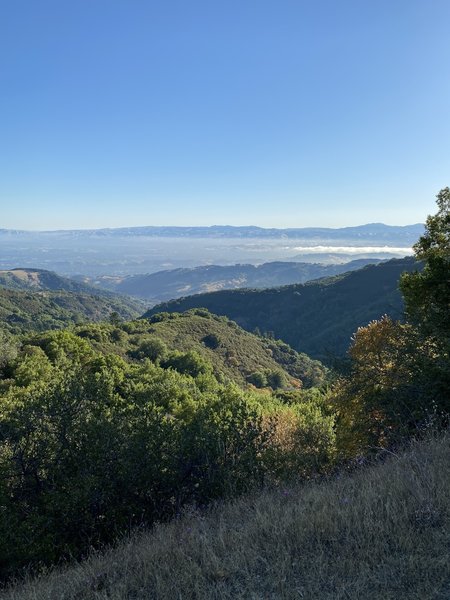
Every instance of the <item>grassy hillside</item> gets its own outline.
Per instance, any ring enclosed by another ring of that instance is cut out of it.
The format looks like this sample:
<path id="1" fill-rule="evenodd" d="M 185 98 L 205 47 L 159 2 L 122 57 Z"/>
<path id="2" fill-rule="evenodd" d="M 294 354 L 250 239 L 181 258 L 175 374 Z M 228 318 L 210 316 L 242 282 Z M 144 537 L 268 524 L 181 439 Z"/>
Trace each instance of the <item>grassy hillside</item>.
<path id="1" fill-rule="evenodd" d="M 271 374 L 280 376 L 279 386 L 272 383 L 272 387 L 291 387 L 297 385 L 296 379 L 301 380 L 305 388 L 323 383 L 326 373 L 321 363 L 295 351 L 286 344 L 262 338 L 247 332 L 225 317 L 219 317 L 204 310 L 194 310 L 179 314 L 157 314 L 149 320 L 145 319 L 112 327 L 106 324 L 99 326 L 85 326 L 75 330 L 78 335 L 90 341 L 94 348 L 101 351 L 116 353 L 124 357 L 143 358 L 174 351 L 181 352 L 193 351 L 212 365 L 216 376 L 220 379 L 230 379 L 242 386 L 253 381 L 259 388 L 270 384 Z M 266 384 L 258 385 L 258 374 L 268 377 Z"/>
<path id="2" fill-rule="evenodd" d="M 160 271 L 155 273 L 129 276 L 124 278 L 116 277 L 104 277 L 94 280 L 96 284 L 117 292 L 145 299 L 155 303 L 177 298 L 186 295 L 228 289 L 235 289 L 252 287 L 261 288 L 304 282 L 326 276 L 331 276 L 360 268 L 367 264 L 380 262 L 376 259 L 361 259 L 342 264 L 325 265 L 313 263 L 295 262 L 271 262 L 260 265 L 243 264 L 224 266 L 213 265 Z"/>
<path id="3" fill-rule="evenodd" d="M 146 317 L 161 311 L 175 312 L 203 306 L 214 313 L 228 316 L 250 332 L 258 328 L 261 332 L 270 332 L 297 350 L 318 358 L 325 359 L 330 355 L 341 355 L 346 352 L 352 335 L 358 328 L 386 313 L 396 319 L 403 317 L 403 303 L 398 287 L 400 274 L 405 271 L 412 271 L 420 268 L 413 258 L 404 258 L 362 268 L 358 270 L 331 278 L 301 284 L 261 290 L 231 290 L 191 296 L 158 305 L 147 312 Z"/>
<path id="4" fill-rule="evenodd" d="M 330 600 L 444 600 L 450 596 L 449 564 L 450 486 L 450 439 L 448 433 L 441 437 L 413 444 L 404 452 L 388 456 L 387 460 L 332 479 L 257 493 L 217 507 L 206 513 L 187 512 L 179 520 L 159 526 L 121 543 L 118 547 L 67 568 L 62 568 L 0 593 L 1 600 L 122 600 L 130 598 L 137 600 L 236 600 L 241 599 Z"/>
<path id="5" fill-rule="evenodd" d="M 142 305 L 137 301 L 111 295 L 107 296 L 67 291 L 21 291 L 6 289 L 0 289 L 0 327 L 12 333 L 19 333 L 27 331 L 41 331 L 47 329 L 63 328 L 69 325 L 91 321 L 100 321 L 108 319 L 113 312 L 117 312 L 121 318 L 128 319 L 138 316 L 142 309 Z"/>
<path id="6" fill-rule="evenodd" d="M 63 277 L 51 271 L 40 269 L 16 268 L 17 269 L 5 270 L 0 271 L 0 288 L 27 291 L 67 291 L 79 293 L 93 293 L 97 295 L 104 295 L 110 298 L 111 294 L 102 290 L 98 290 L 87 284 Z"/>

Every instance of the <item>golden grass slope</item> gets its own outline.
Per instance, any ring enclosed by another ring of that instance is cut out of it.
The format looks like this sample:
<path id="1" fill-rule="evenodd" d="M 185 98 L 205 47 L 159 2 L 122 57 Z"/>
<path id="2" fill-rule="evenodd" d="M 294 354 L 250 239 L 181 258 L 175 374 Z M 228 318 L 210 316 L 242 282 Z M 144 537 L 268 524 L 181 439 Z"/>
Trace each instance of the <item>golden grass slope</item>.
<path id="1" fill-rule="evenodd" d="M 145 600 L 295 600 L 442 600 L 450 598 L 450 437 L 448 433 L 420 443 L 416 442 L 399 455 L 389 455 L 386 461 L 362 467 L 350 474 L 342 474 L 331 479 L 261 492 L 216 507 L 205 513 L 192 512 L 171 523 L 159 525 L 150 532 L 137 535 L 101 555 L 94 556 L 83 562 L 28 581 L 0 594 L 1 600 L 121 600 L 126 599 Z"/>

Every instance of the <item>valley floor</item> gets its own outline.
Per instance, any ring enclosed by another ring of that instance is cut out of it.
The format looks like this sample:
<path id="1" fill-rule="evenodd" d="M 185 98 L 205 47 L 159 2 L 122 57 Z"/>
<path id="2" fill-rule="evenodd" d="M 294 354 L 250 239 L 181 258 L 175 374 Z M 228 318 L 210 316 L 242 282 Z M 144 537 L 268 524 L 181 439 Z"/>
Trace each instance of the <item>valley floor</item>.
<path id="1" fill-rule="evenodd" d="M 450 598 L 450 437 L 448 433 L 424 442 L 415 442 L 406 450 L 385 460 L 327 480 L 263 491 L 216 507 L 203 514 L 193 510 L 172 523 L 159 525 L 150 532 L 137 535 L 113 549 L 67 568 L 63 568 L 0 593 L 1 600 L 120 600 L 124 599 L 187 600 L 239 599 L 258 600 L 298 599 L 325 600 L 442 600 Z"/>

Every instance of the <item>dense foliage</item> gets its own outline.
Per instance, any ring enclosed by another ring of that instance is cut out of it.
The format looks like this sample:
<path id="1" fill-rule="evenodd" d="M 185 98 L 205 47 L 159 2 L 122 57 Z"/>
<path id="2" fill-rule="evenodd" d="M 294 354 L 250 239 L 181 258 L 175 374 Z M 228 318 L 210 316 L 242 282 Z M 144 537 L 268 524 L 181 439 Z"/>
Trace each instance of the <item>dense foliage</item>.
<path id="1" fill-rule="evenodd" d="M 129 343 L 139 340 L 139 344 L 155 343 L 155 338 L 163 341 L 169 348 L 181 351 L 195 351 L 213 366 L 215 375 L 220 379 L 228 378 L 242 385 L 249 381 L 259 387 L 266 387 L 254 383 L 254 373 L 261 374 L 273 382 L 278 377 L 279 385 L 266 384 L 274 388 L 279 387 L 308 387 L 322 385 L 327 377 L 327 371 L 319 361 L 311 359 L 304 354 L 300 354 L 283 342 L 250 334 L 226 317 L 214 315 L 204 309 L 194 309 L 183 313 L 159 313 L 148 319 L 143 319 L 130 325 L 126 325 L 123 329 L 130 332 Z M 140 345 L 139 353 L 144 353 Z"/>
<path id="2" fill-rule="evenodd" d="M 441 427 L 447 423 L 450 410 L 450 189 L 445 187 L 437 196 L 438 212 L 427 219 L 425 233 L 415 245 L 416 258 L 424 262 L 424 270 L 405 274 L 401 277 L 401 288 L 405 298 L 408 321 L 405 325 L 386 316 L 357 331 L 350 349 L 351 367 L 349 375 L 340 379 L 333 392 L 338 418 L 336 424 L 341 447 L 348 456 L 372 447 L 388 445 L 407 435 L 432 425 Z"/>
<path id="3" fill-rule="evenodd" d="M 428 218 L 426 231 L 416 246 L 416 258 L 424 262 L 424 270 L 401 278 L 409 319 L 404 323 L 385 316 L 357 330 L 350 348 L 350 368 L 327 390 L 327 373 L 321 364 L 293 351 L 286 343 L 245 332 L 235 323 L 199 308 L 183 313 L 162 313 L 123 323 L 118 313 L 109 314 L 109 322 L 86 324 L 62 330 L 14 335 L 8 318 L 0 336 L 0 575 L 6 577 L 22 568 L 85 554 L 91 546 L 114 541 L 123 532 L 177 515 L 186 507 L 203 505 L 216 499 L 234 495 L 267 481 L 273 483 L 326 472 L 342 460 L 353 460 L 373 449 L 386 448 L 431 425 L 441 427 L 448 423 L 450 378 L 448 289 L 449 273 L 449 189 L 438 194 L 438 215 Z M 267 312 L 267 320 L 285 317 L 285 330 L 295 330 L 294 306 L 283 302 L 292 293 L 306 297 L 326 325 L 329 310 L 341 311 L 345 323 L 349 294 L 358 290 L 357 307 L 364 298 L 374 310 L 391 295 L 400 268 L 413 269 L 417 262 L 395 261 L 313 285 L 263 292 L 270 301 L 253 307 L 256 314 L 277 298 L 281 303 L 275 316 Z M 385 289 L 386 295 L 378 302 L 370 297 L 376 289 Z M 8 291 L 36 303 L 36 295 Z M 28 307 L 28 315 L 40 316 Z"/>
<path id="4" fill-rule="evenodd" d="M 426 223 L 426 233 L 422 236 L 414 247 L 417 257 L 425 262 L 425 268 L 421 273 L 415 272 L 402 275 L 401 289 L 405 299 L 408 317 L 420 330 L 424 336 L 429 336 L 439 345 L 442 351 L 448 352 L 450 344 L 450 188 L 446 187 L 437 196 L 438 211 L 436 215 L 429 216 Z"/>
<path id="5" fill-rule="evenodd" d="M 148 316 L 161 311 L 177 312 L 196 307 L 205 307 L 213 313 L 227 316 L 249 331 L 257 330 L 281 339 L 298 351 L 331 363 L 336 355 L 340 356 L 346 353 L 353 333 L 362 326 L 386 313 L 395 319 L 401 318 L 403 311 L 403 302 L 398 287 L 401 272 L 420 269 L 413 257 L 397 260 L 391 260 L 375 266 L 368 266 L 359 270 L 330 278 L 306 283 L 262 290 L 230 290 L 192 296 L 162 304 L 148 311 Z"/>
<path id="6" fill-rule="evenodd" d="M 63 556 L 80 555 L 92 544 L 111 541 L 120 533 L 134 526 L 169 517 L 177 513 L 187 504 L 203 504 L 213 499 L 240 492 L 268 478 L 275 479 L 299 472 L 306 473 L 327 468 L 334 456 L 333 416 L 329 415 L 324 395 L 291 390 L 289 400 L 266 393 L 244 392 L 234 384 L 220 384 L 213 375 L 213 366 L 195 352 L 167 352 L 163 344 L 153 344 L 143 347 L 152 357 L 125 359 L 114 353 L 94 349 L 90 335 L 117 337 L 114 328 L 104 325 L 70 331 L 55 331 L 33 336 L 14 349 L 2 365 L 0 416 L 0 563 L 3 576 L 28 563 L 52 562 Z"/>
<path id="7" fill-rule="evenodd" d="M 46 329 L 59 329 L 75 324 L 91 321 L 100 321 L 108 319 L 112 313 L 117 313 L 121 318 L 128 319 L 138 316 L 142 311 L 142 307 L 138 301 L 112 295 L 108 296 L 66 291 L 42 291 L 36 292 L 5 289 L 0 288 L 0 320 L 3 329 L 15 333 L 19 333 L 27 331 L 42 331 Z"/>

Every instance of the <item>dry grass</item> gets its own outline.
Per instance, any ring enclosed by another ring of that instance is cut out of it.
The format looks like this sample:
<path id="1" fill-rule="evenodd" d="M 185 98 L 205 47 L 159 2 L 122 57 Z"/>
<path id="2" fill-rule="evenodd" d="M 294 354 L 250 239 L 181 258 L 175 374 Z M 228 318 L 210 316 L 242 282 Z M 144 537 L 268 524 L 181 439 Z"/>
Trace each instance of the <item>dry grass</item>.
<path id="1" fill-rule="evenodd" d="M 172 600 L 229 599 L 267 600 L 271 599 L 358 600 L 375 599 L 442 600 L 450 598 L 450 435 L 446 435 L 413 445 L 399 456 L 390 456 L 384 463 L 363 467 L 350 475 L 343 475 L 333 480 L 262 492 L 217 507 L 205 514 L 187 514 L 177 521 L 156 527 L 152 532 L 141 534 L 102 555 L 17 586 L 0 594 L 2 600 L 168 599 Z"/>

